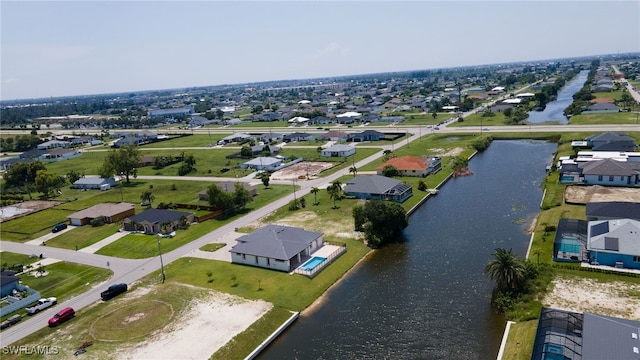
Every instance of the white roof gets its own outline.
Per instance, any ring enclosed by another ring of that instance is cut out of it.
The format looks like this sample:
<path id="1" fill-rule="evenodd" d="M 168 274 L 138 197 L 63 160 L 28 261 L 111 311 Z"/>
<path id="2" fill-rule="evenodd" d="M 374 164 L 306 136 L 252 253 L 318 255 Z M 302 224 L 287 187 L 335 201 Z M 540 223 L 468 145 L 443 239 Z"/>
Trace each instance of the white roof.
<path id="1" fill-rule="evenodd" d="M 350 112 L 346 112 L 342 114 L 338 115 L 335 116 L 337 117 L 355 117 L 362 116 L 362 114 L 358 112 L 354 112 L 352 111 Z"/>
<path id="2" fill-rule="evenodd" d="M 515 98 L 513 99 L 507 99 L 503 101 L 503 103 L 510 104 L 520 104 L 522 101 L 523 100 L 519 98 Z"/>
<path id="3" fill-rule="evenodd" d="M 442 109 L 445 110 L 454 110 L 458 108 L 458 106 L 455 106 L 452 105 L 448 106 L 443 106 Z"/>
<path id="4" fill-rule="evenodd" d="M 300 123 L 309 121 L 309 119 L 304 117 L 295 117 L 287 121 L 290 123 Z"/>
<path id="5" fill-rule="evenodd" d="M 312 102 L 309 100 L 301 100 L 297 103 L 300 104 L 309 104 Z"/>
<path id="6" fill-rule="evenodd" d="M 533 93 L 519 93 L 521 94 L 517 94 L 516 97 L 532 97 L 536 95 Z"/>
<path id="7" fill-rule="evenodd" d="M 501 86 L 497 86 L 493 88 L 492 91 L 504 91 L 505 89 L 506 88 Z"/>

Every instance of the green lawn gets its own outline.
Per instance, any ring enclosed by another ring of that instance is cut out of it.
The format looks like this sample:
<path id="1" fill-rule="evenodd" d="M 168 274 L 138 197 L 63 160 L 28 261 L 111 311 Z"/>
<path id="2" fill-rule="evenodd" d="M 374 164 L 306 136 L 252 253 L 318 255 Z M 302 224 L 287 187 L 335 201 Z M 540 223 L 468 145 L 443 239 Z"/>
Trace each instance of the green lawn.
<path id="1" fill-rule="evenodd" d="M 36 263 L 40 260 L 38 257 L 34 257 L 27 255 L 4 251 L 0 253 L 0 263 L 3 269 L 10 269 L 10 267 L 16 264 L 28 265 L 31 264 Z"/>
<path id="2" fill-rule="evenodd" d="M 450 123 L 447 127 L 458 127 L 475 126 L 479 127 L 492 126 L 501 126 L 508 125 L 504 113 L 500 112 L 493 112 L 494 116 L 485 116 L 481 113 L 477 113 L 464 118 L 462 122 L 458 121 Z"/>
<path id="3" fill-rule="evenodd" d="M 43 277 L 21 276 L 21 280 L 22 284 L 39 291 L 42 297 L 56 297 L 60 303 L 89 290 L 96 284 L 103 282 L 109 278 L 112 274 L 110 270 L 98 268 L 67 262 L 59 262 L 45 266 L 45 269 L 49 274 Z M 39 267 L 37 262 L 33 264 L 35 269 Z"/>
<path id="4" fill-rule="evenodd" d="M 212 133 L 207 135 L 201 134 L 197 134 L 177 137 L 167 140 L 156 142 L 150 144 L 142 145 L 140 149 L 153 148 L 166 148 L 175 150 L 184 147 L 205 147 L 209 144 L 216 145 L 219 140 L 227 136 L 228 134 Z"/>
<path id="5" fill-rule="evenodd" d="M 634 112 L 601 113 L 597 114 L 590 114 L 586 113 L 575 115 L 570 118 L 570 124 L 575 125 L 609 124 L 638 124 L 638 120 L 640 119 L 640 114 L 634 111 Z"/>
<path id="6" fill-rule="evenodd" d="M 535 335 L 537 330 L 538 320 L 529 320 L 531 321 L 519 322 L 511 325 L 503 355 L 503 359 L 514 360 L 530 360 L 535 340 Z"/>
<path id="7" fill-rule="evenodd" d="M 608 98 L 613 99 L 617 101 L 621 99 L 622 96 L 626 90 L 624 91 L 620 91 L 600 92 L 595 92 L 591 94 L 596 98 Z"/>
<path id="8" fill-rule="evenodd" d="M 121 226 L 118 222 L 111 224 L 107 224 L 97 227 L 92 227 L 91 225 L 87 225 L 75 228 L 57 236 L 47 241 L 46 244 L 48 246 L 69 249 L 81 249 L 100 241 L 107 237 L 116 233 Z"/>

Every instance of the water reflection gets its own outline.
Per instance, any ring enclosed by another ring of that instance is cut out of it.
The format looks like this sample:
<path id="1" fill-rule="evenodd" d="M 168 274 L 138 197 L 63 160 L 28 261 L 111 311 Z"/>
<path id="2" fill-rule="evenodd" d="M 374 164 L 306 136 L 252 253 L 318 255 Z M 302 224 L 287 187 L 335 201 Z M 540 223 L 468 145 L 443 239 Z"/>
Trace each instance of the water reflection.
<path id="1" fill-rule="evenodd" d="M 533 111 L 529 112 L 529 117 L 526 122 L 533 123 L 540 123 L 550 121 L 558 122 L 562 124 L 568 124 L 568 118 L 564 115 L 564 111 L 573 101 L 573 95 L 581 89 L 586 81 L 588 76 L 589 70 L 582 70 L 576 77 L 568 82 L 558 93 L 557 99 L 548 103 L 543 111 Z"/>

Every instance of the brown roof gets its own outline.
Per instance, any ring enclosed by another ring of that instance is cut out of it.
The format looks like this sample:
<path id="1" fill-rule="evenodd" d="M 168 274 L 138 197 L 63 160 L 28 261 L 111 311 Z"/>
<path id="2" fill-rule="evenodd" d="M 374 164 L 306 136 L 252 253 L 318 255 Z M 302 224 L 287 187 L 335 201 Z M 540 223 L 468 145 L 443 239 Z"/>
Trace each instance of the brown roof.
<path id="1" fill-rule="evenodd" d="M 134 208 L 134 205 L 130 203 L 101 203 L 77 212 L 66 217 L 69 218 L 81 219 L 88 218 L 96 218 L 100 216 L 104 216 L 109 217 L 119 214 Z"/>
<path id="2" fill-rule="evenodd" d="M 594 104 L 599 103 L 615 103 L 615 99 L 611 98 L 597 98 L 590 100 L 590 103 Z"/>
<path id="3" fill-rule="evenodd" d="M 393 158 L 389 159 L 388 161 L 378 166 L 377 169 L 383 169 L 385 166 L 390 165 L 401 171 L 412 170 L 417 170 L 422 171 L 427 170 L 428 167 L 425 160 L 419 157 L 411 156 L 401 156 L 403 157 Z"/>

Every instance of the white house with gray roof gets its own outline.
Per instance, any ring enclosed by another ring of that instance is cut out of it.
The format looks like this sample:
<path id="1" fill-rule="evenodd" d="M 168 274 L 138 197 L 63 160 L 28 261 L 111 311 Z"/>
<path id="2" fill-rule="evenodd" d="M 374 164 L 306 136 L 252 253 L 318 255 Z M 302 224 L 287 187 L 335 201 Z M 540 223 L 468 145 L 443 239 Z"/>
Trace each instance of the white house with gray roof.
<path id="1" fill-rule="evenodd" d="M 232 263 L 241 264 L 288 272 L 293 270 L 324 244 L 323 233 L 305 230 L 301 228 L 270 224 L 237 239 L 237 244 L 230 249 L 232 259 Z"/>
<path id="2" fill-rule="evenodd" d="M 356 147 L 348 145 L 336 144 L 321 150 L 322 157 L 347 157 L 356 153 Z"/>
<path id="3" fill-rule="evenodd" d="M 620 268 L 640 269 L 640 221 L 629 219 L 613 219 L 615 220 L 593 221 L 588 222 L 587 245 L 587 249 L 590 261 L 593 264 L 605 265 Z"/>
<path id="4" fill-rule="evenodd" d="M 412 187 L 395 179 L 379 175 L 359 175 L 347 181 L 343 190 L 346 195 L 355 197 L 361 199 L 368 199 L 389 200 L 400 203 L 412 196 Z"/>

